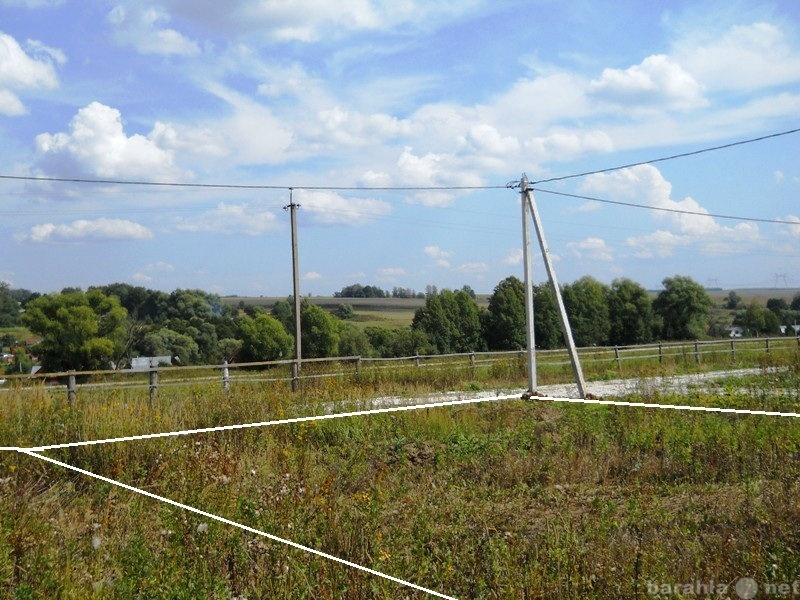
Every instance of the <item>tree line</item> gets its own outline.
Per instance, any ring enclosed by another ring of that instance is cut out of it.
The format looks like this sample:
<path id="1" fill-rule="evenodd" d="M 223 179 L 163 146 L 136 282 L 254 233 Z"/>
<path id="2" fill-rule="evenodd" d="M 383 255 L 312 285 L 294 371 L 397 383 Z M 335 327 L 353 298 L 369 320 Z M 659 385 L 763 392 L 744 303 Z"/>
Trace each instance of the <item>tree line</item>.
<path id="1" fill-rule="evenodd" d="M 14 363 L 7 368 L 14 373 L 28 369 L 31 354 L 38 357 L 45 372 L 55 372 L 127 367 L 136 356 L 172 356 L 181 364 L 218 364 L 223 361 L 254 362 L 294 358 L 294 303 L 291 298 L 277 302 L 270 310 L 242 302 L 234 308 L 217 295 L 198 290 L 177 290 L 167 293 L 121 283 L 87 289 L 65 288 L 61 293 L 42 295 L 0 284 L 0 321 L 5 327 L 22 324 L 41 340 L 31 348 L 16 346 L 13 337 L 2 342 L 15 350 Z M 496 284 L 486 307 L 478 306 L 475 293 L 468 285 L 458 290 L 426 288 L 425 305 L 416 310 L 411 326 L 390 329 L 371 326 L 361 329 L 352 323 L 353 307 L 344 303 L 331 313 L 305 299 L 301 304 L 301 339 L 304 358 L 346 356 L 391 357 L 493 350 L 518 350 L 526 347 L 524 284 L 513 275 Z M 663 279 L 663 288 L 654 298 L 644 287 L 629 279 L 615 279 L 609 286 L 587 276 L 561 288 L 575 343 L 579 346 L 631 345 L 663 340 L 699 339 L 728 334 L 724 325 L 712 316 L 713 301 L 702 286 L 685 275 Z M 745 306 L 733 291 L 723 305 L 735 314 L 732 324 L 739 324 L 751 335 L 780 333 L 780 324 L 790 324 L 800 319 L 800 293 L 790 302 L 771 298 L 765 307 L 755 303 Z M 553 293 L 547 284 L 532 286 L 536 346 L 544 350 L 564 345 Z M 355 285 L 342 290 L 376 294 L 374 287 Z"/>

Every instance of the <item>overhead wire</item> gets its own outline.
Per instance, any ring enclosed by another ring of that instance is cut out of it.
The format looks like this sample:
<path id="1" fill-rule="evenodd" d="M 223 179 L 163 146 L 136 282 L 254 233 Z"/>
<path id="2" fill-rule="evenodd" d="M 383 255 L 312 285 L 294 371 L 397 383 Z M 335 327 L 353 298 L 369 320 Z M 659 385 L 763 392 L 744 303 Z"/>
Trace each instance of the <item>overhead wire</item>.
<path id="1" fill-rule="evenodd" d="M 649 210 L 698 216 L 709 217 L 732 220 L 787 225 L 800 226 L 800 220 L 796 221 L 780 219 L 772 219 L 722 214 L 656 206 L 606 199 L 583 195 L 563 192 L 534 187 L 529 189 L 543 193 L 596 202 Z"/>
<path id="2" fill-rule="evenodd" d="M 503 185 L 467 185 L 461 186 L 453 185 L 431 186 L 330 186 L 308 185 L 254 184 L 202 183 L 178 182 L 163 182 L 130 180 L 53 177 L 13 175 L 0 174 L 0 179 L 24 181 L 66 183 L 165 187 L 212 189 L 265 190 L 280 190 L 335 191 L 458 191 L 500 189 L 507 188 Z"/>
<path id="3" fill-rule="evenodd" d="M 592 175 L 606 173 L 644 165 L 674 160 L 738 146 L 744 145 L 788 135 L 800 132 L 800 127 L 795 129 L 787 130 L 719 145 L 642 161 L 590 171 L 543 179 L 531 182 L 532 185 L 562 181 L 570 179 L 585 177 Z"/>

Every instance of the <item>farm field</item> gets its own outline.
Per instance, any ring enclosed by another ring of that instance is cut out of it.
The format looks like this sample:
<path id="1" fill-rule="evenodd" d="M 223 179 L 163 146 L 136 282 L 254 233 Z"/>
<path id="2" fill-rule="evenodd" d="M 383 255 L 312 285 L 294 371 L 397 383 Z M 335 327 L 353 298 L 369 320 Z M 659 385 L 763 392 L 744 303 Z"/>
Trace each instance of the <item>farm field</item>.
<path id="1" fill-rule="evenodd" d="M 733 585 L 744 575 L 764 583 L 792 583 L 800 572 L 800 425 L 795 418 L 676 412 L 669 410 L 514 401 L 437 408 L 46 451 L 47 456 L 457 598 L 643 597 L 697 582 Z M 158 502 L 19 453 L 0 453 L 0 589 L 4 597 L 339 598 L 427 597 L 425 593 Z M 230 393 L 200 385 L 161 395 L 153 406 L 121 389 L 82 395 L 73 408 L 45 390 L 10 392 L 0 419 L 1 445 L 21 446 L 256 421 L 323 412 L 332 404 L 341 412 L 388 393 L 421 394 L 438 389 L 497 389 L 500 384 L 523 386 L 524 376 L 511 365 L 482 380 L 458 380 L 453 372 L 426 375 L 427 381 L 398 372 L 378 378 L 320 380 L 295 397 L 282 384 L 242 386 Z M 763 370 L 678 392 L 643 386 L 627 400 L 800 412 L 800 354 L 762 358 Z"/>
<path id="2" fill-rule="evenodd" d="M 368 326 L 373 326 L 393 328 L 411 325 L 415 310 L 425 306 L 425 299 L 417 298 L 343 298 L 315 296 L 306 298 L 311 302 L 331 312 L 344 303 L 352 306 L 356 316 L 350 322 L 361 328 Z M 222 300 L 231 306 L 238 306 L 240 302 L 265 307 L 268 311 L 278 301 L 287 298 L 267 297 L 226 297 Z M 479 306 L 486 307 L 489 299 L 489 295 L 476 295 L 476 301 Z"/>

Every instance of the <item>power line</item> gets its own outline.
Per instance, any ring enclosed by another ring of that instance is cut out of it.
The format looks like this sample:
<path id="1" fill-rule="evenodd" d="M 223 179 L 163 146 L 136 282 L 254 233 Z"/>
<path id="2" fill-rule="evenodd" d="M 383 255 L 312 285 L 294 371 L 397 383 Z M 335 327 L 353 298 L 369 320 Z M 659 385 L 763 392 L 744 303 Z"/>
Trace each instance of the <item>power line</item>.
<path id="1" fill-rule="evenodd" d="M 738 216 L 671 208 L 652 206 L 635 203 L 605 199 L 538 188 L 530 188 L 534 191 L 566 197 L 623 206 L 658 211 L 699 216 L 733 220 L 787 225 L 800 226 L 800 221 L 796 221 Z"/>
<path id="2" fill-rule="evenodd" d="M 533 185 L 560 181 L 592 175 L 606 173 L 633 167 L 667 161 L 701 154 L 742 145 L 748 144 L 792 134 L 800 132 L 800 127 L 795 129 L 778 132 L 758 137 L 741 140 L 721 145 L 696 150 L 662 157 L 623 165 L 590 171 L 545 179 L 529 182 Z M 511 182 L 506 187 L 517 187 L 519 183 L 512 185 L 516 182 Z"/>
<path id="3" fill-rule="evenodd" d="M 0 179 L 24 181 L 89 184 L 140 186 L 217 189 L 260 190 L 280 190 L 289 191 L 294 190 L 317 191 L 453 191 L 500 189 L 506 189 L 506 185 L 434 186 L 324 186 L 300 185 L 245 184 L 205 183 L 162 182 L 127 180 L 78 178 L 6 175 L 0 173 Z"/>

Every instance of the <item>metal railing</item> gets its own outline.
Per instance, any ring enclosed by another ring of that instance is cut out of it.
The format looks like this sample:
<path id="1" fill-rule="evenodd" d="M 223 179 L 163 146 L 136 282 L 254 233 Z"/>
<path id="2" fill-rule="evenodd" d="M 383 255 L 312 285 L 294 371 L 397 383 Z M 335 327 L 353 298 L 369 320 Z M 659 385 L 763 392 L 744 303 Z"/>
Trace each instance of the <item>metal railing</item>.
<path id="1" fill-rule="evenodd" d="M 10 387 L 23 390 L 43 385 L 46 390 L 56 392 L 66 390 L 68 403 L 74 403 L 80 389 L 147 389 L 151 402 L 157 397 L 159 388 L 219 383 L 226 392 L 233 384 L 252 383 L 290 383 L 295 390 L 301 382 L 340 377 L 352 377 L 405 367 L 415 370 L 429 369 L 468 370 L 472 376 L 481 368 L 516 359 L 524 362 L 525 350 L 511 351 L 479 352 L 382 358 L 356 356 L 304 359 L 300 370 L 295 360 L 188 366 L 168 366 L 139 370 L 132 369 L 10 375 L 6 376 L 7 384 L 0 391 L 8 392 Z M 585 347 L 578 349 L 581 361 L 588 370 L 614 368 L 621 372 L 626 361 L 664 365 L 679 363 L 700 365 L 706 356 L 713 356 L 715 361 L 745 359 L 800 347 L 800 337 L 776 337 L 772 338 L 737 338 L 722 340 L 670 342 L 623 346 Z M 565 349 L 536 350 L 538 369 L 569 366 L 570 362 Z"/>

